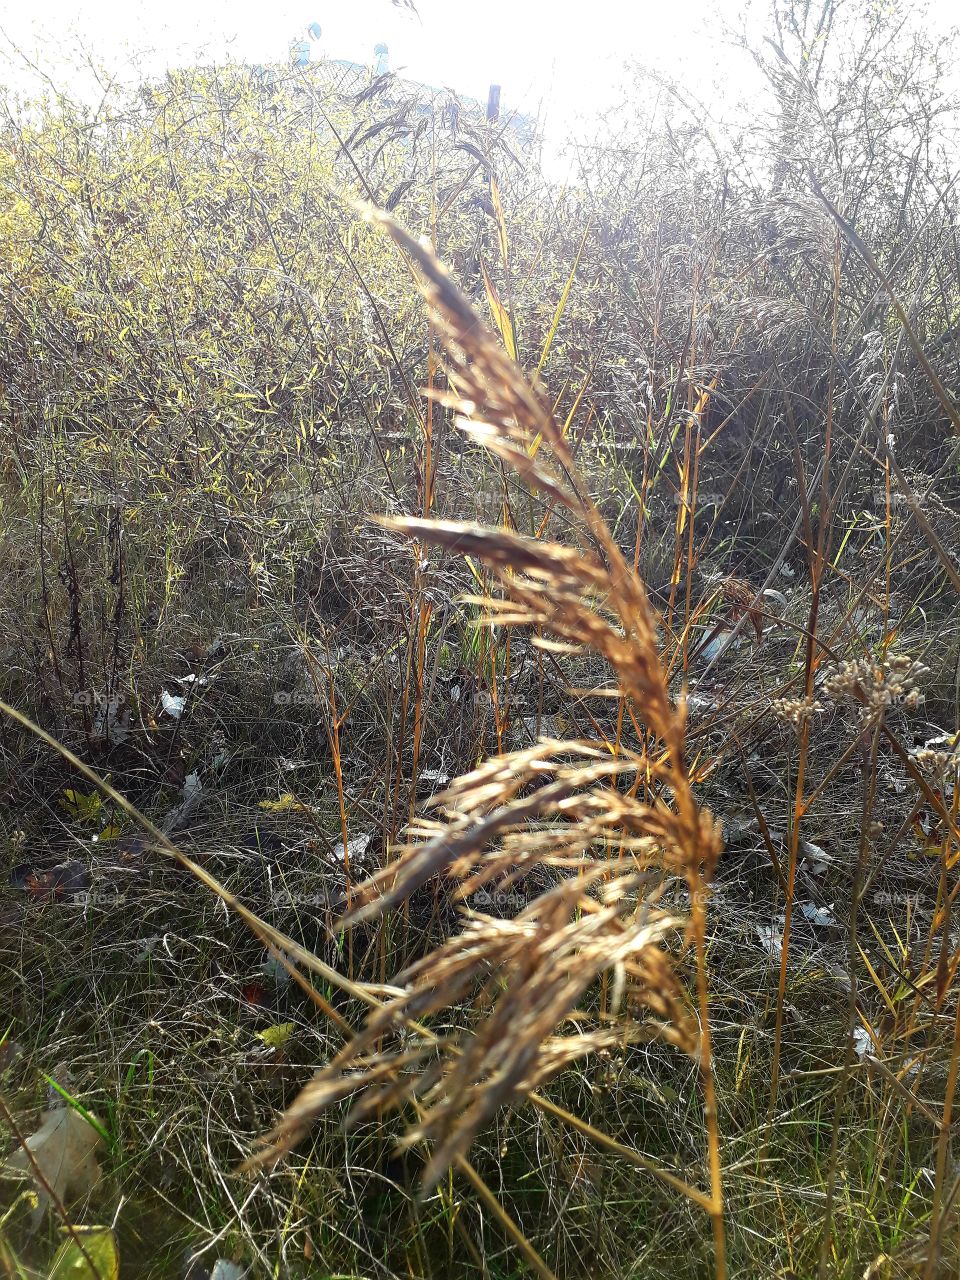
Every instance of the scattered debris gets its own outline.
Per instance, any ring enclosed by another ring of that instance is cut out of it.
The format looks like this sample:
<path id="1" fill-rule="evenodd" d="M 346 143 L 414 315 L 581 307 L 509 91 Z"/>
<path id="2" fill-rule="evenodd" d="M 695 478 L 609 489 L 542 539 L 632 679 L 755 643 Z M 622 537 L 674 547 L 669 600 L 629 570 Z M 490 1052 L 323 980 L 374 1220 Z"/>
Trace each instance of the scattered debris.
<path id="1" fill-rule="evenodd" d="M 184 1259 L 182 1275 L 182 1280 L 241 1280 L 248 1274 L 247 1270 L 232 1261 L 224 1259 L 216 1259 L 209 1268 L 201 1258 L 188 1250 Z"/>
<path id="2" fill-rule="evenodd" d="M 881 771 L 881 776 L 888 791 L 896 795 L 904 795 L 909 789 L 909 784 L 906 777 L 902 774 L 894 772 L 893 768 L 887 767 Z"/>
<path id="3" fill-rule="evenodd" d="M 702 715 L 715 713 L 718 708 L 718 699 L 715 693 L 702 693 L 697 689 L 693 689 L 688 694 L 686 700 L 686 708 L 689 716 L 693 718 Z"/>
<path id="4" fill-rule="evenodd" d="M 210 1273 L 210 1280 L 241 1280 L 247 1274 L 245 1269 L 234 1262 L 222 1259 L 217 1259 Z"/>
<path id="5" fill-rule="evenodd" d="M 163 824 L 163 832 L 168 835 L 183 828 L 187 825 L 201 798 L 203 787 L 198 772 L 193 772 L 184 779 L 181 795 L 181 803 L 168 813 Z"/>
<path id="6" fill-rule="evenodd" d="M 180 719 L 186 706 L 187 699 L 186 695 L 172 695 L 165 688 L 161 693 L 161 701 L 164 712 L 172 718 L 176 720 Z"/>
<path id="7" fill-rule="evenodd" d="M 346 847 L 346 860 L 353 871 L 367 868 L 371 865 L 370 856 L 374 841 L 370 832 L 348 839 Z M 341 844 L 338 861 L 343 859 L 343 850 Z"/>
<path id="8" fill-rule="evenodd" d="M 869 1033 L 862 1025 L 854 1026 L 853 1035 L 854 1049 L 857 1055 L 861 1059 L 872 1053 L 872 1038 Z"/>
<path id="9" fill-rule="evenodd" d="M 815 843 L 801 839 L 799 847 L 804 867 L 811 874 L 817 876 L 824 875 L 835 862 L 834 856 Z"/>
<path id="10" fill-rule="evenodd" d="M 419 796 L 430 796 L 446 789 L 452 780 L 447 772 L 437 769 L 422 769 L 417 776 L 417 790 Z"/>
<path id="11" fill-rule="evenodd" d="M 537 742 L 541 739 L 560 739 L 564 737 L 557 717 L 550 715 L 538 716 L 534 714 L 520 716 L 511 722 L 508 745 L 513 749 L 521 749 Z"/>
<path id="12" fill-rule="evenodd" d="M 754 929 L 765 951 L 771 956 L 778 958 L 782 955 L 782 932 L 772 926 L 756 925 Z"/>
<path id="13" fill-rule="evenodd" d="M 97 698 L 92 733 L 93 741 L 101 743 L 107 742 L 113 745 L 121 745 L 129 738 L 132 716 L 132 712 L 124 697 L 110 696 Z"/>
<path id="14" fill-rule="evenodd" d="M 811 902 L 799 903 L 803 915 L 809 921 L 818 926 L 836 925 L 836 920 L 832 912 L 834 903 L 827 907 L 819 907 Z"/>
<path id="15" fill-rule="evenodd" d="M 72 861 L 42 870 L 33 864 L 18 864 L 9 872 L 9 882 L 12 888 L 25 892 L 32 898 L 38 901 L 61 900 L 69 896 L 87 891 L 91 884 L 91 876 L 84 864 L 77 861 Z"/>
<path id="16" fill-rule="evenodd" d="M 288 970 L 277 956 L 270 955 L 264 962 L 260 970 L 264 978 L 280 988 L 286 987 L 291 981 L 291 976 Z"/>
<path id="17" fill-rule="evenodd" d="M 723 624 L 709 628 L 703 628 L 707 634 L 704 643 L 698 648 L 693 656 L 696 662 L 704 664 L 711 663 L 724 654 L 728 650 L 732 651 L 743 648 L 745 641 L 742 631 L 734 635 L 735 628 L 734 624 Z"/>
<path id="18" fill-rule="evenodd" d="M 938 732 L 926 740 L 921 750 L 938 752 L 946 756 L 954 756 L 960 759 L 960 732 L 950 732 L 939 730 Z"/>
<path id="19" fill-rule="evenodd" d="M 231 753 L 228 749 L 226 739 L 222 732 L 216 732 L 212 737 L 209 750 L 209 771 L 219 779 L 227 767 L 231 758 Z"/>

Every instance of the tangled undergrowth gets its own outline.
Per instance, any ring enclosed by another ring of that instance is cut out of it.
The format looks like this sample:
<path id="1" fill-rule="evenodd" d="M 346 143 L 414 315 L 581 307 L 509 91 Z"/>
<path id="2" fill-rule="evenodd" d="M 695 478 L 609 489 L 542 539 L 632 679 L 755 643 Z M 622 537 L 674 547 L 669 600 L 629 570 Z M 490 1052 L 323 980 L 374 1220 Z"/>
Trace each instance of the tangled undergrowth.
<path id="1" fill-rule="evenodd" d="M 955 1099 L 960 1053 L 955 902 L 960 819 L 956 211 L 941 56 L 904 16 L 817 32 L 814 14 L 787 6 L 767 63 L 773 112 L 747 145 L 682 114 L 642 120 L 643 166 L 619 138 L 582 156 L 581 182 L 559 191 L 510 129 L 386 76 L 349 95 L 318 67 L 268 81 L 241 68 L 176 74 L 95 117 L 63 99 L 9 111 L 0 136 L 2 628 L 0 1119 L 13 1136 L 1 1170 L 0 1270 L 12 1276 L 58 1274 L 78 1255 L 103 1276 L 365 1276 L 951 1276 L 960 1264 Z"/>

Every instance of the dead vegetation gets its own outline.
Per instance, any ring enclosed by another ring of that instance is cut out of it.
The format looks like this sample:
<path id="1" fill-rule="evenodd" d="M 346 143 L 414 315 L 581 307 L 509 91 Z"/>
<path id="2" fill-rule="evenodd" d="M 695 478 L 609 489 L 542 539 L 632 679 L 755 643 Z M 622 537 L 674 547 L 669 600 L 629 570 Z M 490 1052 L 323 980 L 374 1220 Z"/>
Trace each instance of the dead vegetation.
<path id="1" fill-rule="evenodd" d="M 770 75 L 769 117 L 720 139 L 674 100 L 628 147 L 611 132 L 561 192 L 508 129 L 391 83 L 350 98 L 308 73 L 266 83 L 237 69 L 176 76 L 91 122 L 65 99 L 6 117 L 0 161 L 3 636 L 0 827 L 8 891 L 0 908 L 2 1120 L 13 1131 L 0 1225 L 0 1270 L 12 1276 L 47 1274 L 64 1225 L 67 1264 L 157 1277 L 260 1275 L 951 1276 L 958 1266 L 956 1201 L 958 732 L 957 246 L 944 56 L 909 18 L 780 7 L 774 45 L 755 54 Z M 69 1132 L 81 1155 L 45 1172 L 48 1151 Z"/>

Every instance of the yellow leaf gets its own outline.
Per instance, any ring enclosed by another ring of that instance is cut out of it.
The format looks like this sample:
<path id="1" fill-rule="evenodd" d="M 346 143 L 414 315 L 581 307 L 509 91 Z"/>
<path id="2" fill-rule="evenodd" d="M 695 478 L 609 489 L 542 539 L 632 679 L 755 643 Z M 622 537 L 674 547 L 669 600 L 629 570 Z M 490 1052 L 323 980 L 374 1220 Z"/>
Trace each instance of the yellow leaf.
<path id="1" fill-rule="evenodd" d="M 498 185 L 495 178 L 491 175 L 490 182 L 490 193 L 497 229 L 502 261 L 505 268 L 509 266 L 509 243 L 504 212 Z"/>
<path id="2" fill-rule="evenodd" d="M 485 264 L 481 261 L 481 268 L 485 287 L 488 299 L 494 319 L 508 353 L 512 359 L 517 360 L 517 349 L 514 328 L 508 311 L 504 306 L 488 273 Z"/>
<path id="3" fill-rule="evenodd" d="M 256 1033 L 257 1037 L 271 1048 L 280 1049 L 287 1043 L 295 1029 L 295 1023 L 289 1022 L 270 1026 Z"/>
<path id="4" fill-rule="evenodd" d="M 574 280 L 591 228 L 588 225 L 576 255 L 573 265 L 556 307 L 552 321 L 536 370 L 537 376 L 541 373 L 550 351 L 562 317 L 566 307 Z"/>
<path id="5" fill-rule="evenodd" d="M 87 795 L 72 789 L 65 789 L 59 804 L 72 816 L 82 821 L 89 821 L 97 817 L 102 806 L 102 801 L 99 793 L 94 792 Z"/>
<path id="6" fill-rule="evenodd" d="M 116 1240 L 111 1229 L 107 1227 L 74 1227 L 73 1232 L 78 1239 L 70 1238 L 63 1243 L 54 1258 L 49 1275 L 50 1280 L 119 1280 L 119 1253 Z M 82 1251 L 77 1241 L 83 1245 Z"/>
<path id="7" fill-rule="evenodd" d="M 290 793 L 286 793 L 276 800 L 263 801 L 259 803 L 259 808 L 272 812 L 283 812 L 287 811 L 302 812 L 310 812 L 309 807 Z"/>

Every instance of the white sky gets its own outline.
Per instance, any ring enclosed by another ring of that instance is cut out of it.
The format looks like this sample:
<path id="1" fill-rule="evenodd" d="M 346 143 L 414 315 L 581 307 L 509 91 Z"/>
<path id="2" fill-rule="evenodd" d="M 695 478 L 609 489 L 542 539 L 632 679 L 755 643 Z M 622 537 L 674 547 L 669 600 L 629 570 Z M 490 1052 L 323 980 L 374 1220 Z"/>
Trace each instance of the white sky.
<path id="1" fill-rule="evenodd" d="M 750 61 L 718 41 L 720 25 L 763 27 L 767 0 L 598 0 L 417 0 L 418 17 L 386 0 L 234 0 L 163 0 L 111 3 L 101 0 L 10 1 L 0 19 L 0 56 L 12 40 L 63 88 L 80 85 L 77 63 L 85 49 L 108 69 L 128 76 L 135 64 L 143 74 L 155 74 L 170 66 L 225 60 L 268 63 L 285 61 L 291 38 L 305 34 L 308 23 L 318 22 L 324 34 L 312 51 L 369 64 L 375 42 L 389 44 L 391 68 L 432 85 L 448 86 L 484 100 L 490 82 L 502 83 L 504 105 L 543 115 L 556 136 L 577 116 L 594 116 L 614 101 L 624 62 L 630 60 L 681 79 L 698 99 L 713 100 L 716 80 L 739 97 L 740 82 L 751 75 Z M 929 26 L 944 31 L 960 14 L 956 0 L 928 0 Z M 0 78 L 19 87 L 30 87 L 25 72 L 0 62 Z"/>
<path id="2" fill-rule="evenodd" d="M 386 0 L 260 0 L 235 0 L 161 0 L 157 3 L 110 3 L 98 0 L 26 0 L 18 8 L 11 2 L 0 20 L 0 31 L 49 72 L 58 85 L 75 79 L 77 73 L 68 69 L 82 46 L 113 71 L 135 58 L 151 74 L 168 66 L 224 59 L 268 63 L 286 60 L 290 39 L 304 33 L 309 22 L 318 22 L 324 34 L 312 52 L 369 63 L 378 40 L 389 44 L 391 69 L 404 69 L 412 79 L 452 88 L 485 100 L 490 82 L 502 83 L 505 104 L 533 112 L 544 106 L 553 116 L 581 109 L 590 113 L 607 104 L 627 58 L 676 70 L 679 60 L 706 69 L 705 48 L 694 49 L 691 37 L 719 7 L 736 19 L 738 0 L 687 0 L 679 25 L 676 7 L 661 0 L 593 0 L 589 5 L 553 0 L 418 0 L 418 17 Z M 8 70 L 5 79 L 24 84 L 24 73 Z"/>

